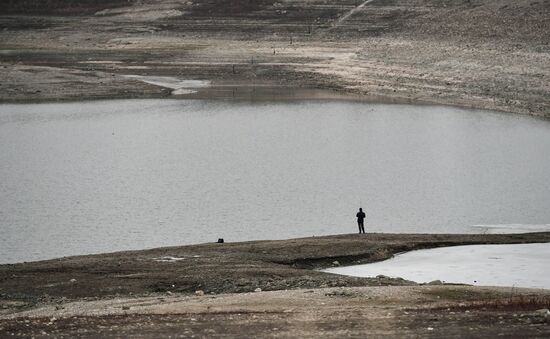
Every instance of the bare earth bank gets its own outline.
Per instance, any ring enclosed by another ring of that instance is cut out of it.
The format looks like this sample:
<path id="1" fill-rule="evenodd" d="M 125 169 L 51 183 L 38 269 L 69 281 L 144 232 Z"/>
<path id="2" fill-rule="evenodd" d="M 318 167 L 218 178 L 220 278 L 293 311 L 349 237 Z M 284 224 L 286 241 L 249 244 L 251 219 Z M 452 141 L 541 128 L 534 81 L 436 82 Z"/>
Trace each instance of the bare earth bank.
<path id="1" fill-rule="evenodd" d="M 536 337 L 548 337 L 550 320 L 544 308 L 550 307 L 550 297 L 547 290 L 537 290 L 444 285 L 418 285 L 409 281 L 381 276 L 374 278 L 352 278 L 323 273 L 311 269 L 341 264 L 365 263 L 385 259 L 398 252 L 415 249 L 468 244 L 549 242 L 550 233 L 531 233 L 527 234 L 493 235 L 380 234 L 330 236 L 286 240 L 197 245 L 64 258 L 45 261 L 0 266 L 0 334 L 25 336 L 108 337 L 208 336 L 225 335 L 232 337 L 254 334 L 261 337 L 326 336 L 331 337 L 372 335 L 454 337 L 517 336 L 521 334 Z"/>

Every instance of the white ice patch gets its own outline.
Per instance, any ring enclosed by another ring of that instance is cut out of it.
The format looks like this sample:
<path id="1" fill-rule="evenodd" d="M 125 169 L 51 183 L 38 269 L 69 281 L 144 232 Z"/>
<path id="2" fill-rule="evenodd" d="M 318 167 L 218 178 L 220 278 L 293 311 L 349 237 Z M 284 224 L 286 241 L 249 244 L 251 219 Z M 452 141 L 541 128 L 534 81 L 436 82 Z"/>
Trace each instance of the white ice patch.
<path id="1" fill-rule="evenodd" d="M 173 95 L 182 95 L 195 93 L 198 91 L 190 89 L 185 89 L 181 88 L 179 89 L 174 90 L 170 93 Z"/>
<path id="2" fill-rule="evenodd" d="M 193 89 L 209 87 L 210 85 L 210 81 L 202 80 L 188 80 L 180 79 L 175 77 L 155 76 L 124 75 L 124 77 L 141 81 L 150 84 L 167 88 L 173 89 L 172 94 L 174 95 L 178 95 L 196 93 L 196 90 Z"/>
<path id="3" fill-rule="evenodd" d="M 154 261 L 163 262 L 174 262 L 186 259 L 182 257 L 181 257 L 163 256 L 165 257 L 153 258 Z"/>
<path id="4" fill-rule="evenodd" d="M 136 8 L 131 7 L 127 7 L 111 9 L 107 9 L 96 12 L 95 15 L 100 16 L 108 15 L 113 17 L 122 19 L 139 20 L 155 20 L 176 17 L 183 15 L 185 12 L 176 9 L 172 9 L 168 8 L 165 9 L 161 8 L 167 6 L 161 6 L 160 10 L 152 8 L 149 6 L 140 6 Z"/>
<path id="5" fill-rule="evenodd" d="M 503 224 L 487 225 L 482 224 L 470 226 L 475 230 L 476 233 L 489 234 L 502 234 L 523 233 L 542 232 L 546 232 L 550 231 L 550 224 Z"/>
<path id="6" fill-rule="evenodd" d="M 121 64 L 122 62 L 123 61 L 107 60 L 90 60 L 86 61 L 81 61 L 77 63 L 84 64 Z"/>
<path id="7" fill-rule="evenodd" d="M 538 243 L 534 244 L 492 245 L 479 245 L 459 246 L 413 251 L 398 255 L 388 260 L 370 264 L 325 269 L 324 272 L 361 277 L 374 277 L 378 275 L 385 275 L 391 277 L 399 277 L 420 283 L 424 283 L 436 280 L 451 283 L 460 283 L 485 286 L 511 286 L 533 288 L 550 288 L 550 274 L 547 273 L 550 266 L 550 243 Z"/>
<path id="8" fill-rule="evenodd" d="M 187 259 L 184 257 L 165 256 L 161 257 L 155 258 L 152 258 L 152 260 L 160 262 L 174 262 Z M 189 257 L 192 258 L 199 258 L 202 256 L 198 255 L 193 255 Z"/>

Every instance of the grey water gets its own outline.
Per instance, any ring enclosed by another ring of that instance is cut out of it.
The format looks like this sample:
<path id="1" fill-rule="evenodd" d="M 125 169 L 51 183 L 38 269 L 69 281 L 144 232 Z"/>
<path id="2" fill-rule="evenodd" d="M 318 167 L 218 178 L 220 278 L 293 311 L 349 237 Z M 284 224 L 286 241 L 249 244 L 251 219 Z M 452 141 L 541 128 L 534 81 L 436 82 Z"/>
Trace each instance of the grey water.
<path id="1" fill-rule="evenodd" d="M 334 101 L 248 102 L 176 100 L 118 100 L 59 103 L 0 105 L 0 263 L 11 263 L 72 255 L 207 242 L 289 238 L 356 232 L 355 214 L 360 204 L 367 213 L 366 232 L 472 233 L 474 224 L 550 224 L 550 121 L 517 115 L 434 106 L 393 105 Z"/>

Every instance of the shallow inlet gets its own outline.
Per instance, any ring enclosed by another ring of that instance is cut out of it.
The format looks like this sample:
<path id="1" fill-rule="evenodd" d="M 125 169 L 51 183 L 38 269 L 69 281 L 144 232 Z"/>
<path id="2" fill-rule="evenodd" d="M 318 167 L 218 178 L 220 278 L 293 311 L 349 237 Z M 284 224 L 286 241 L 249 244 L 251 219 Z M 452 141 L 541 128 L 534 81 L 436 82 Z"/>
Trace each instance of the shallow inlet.
<path id="1" fill-rule="evenodd" d="M 398 255 L 391 259 L 380 262 L 370 264 L 331 268 L 324 270 L 324 272 L 361 277 L 374 277 L 378 275 L 383 275 L 391 277 L 399 277 L 421 283 L 426 283 L 438 280 L 449 283 L 460 283 L 484 286 L 510 286 L 532 288 L 550 288 L 550 275 L 546 273 L 550 264 L 550 242 L 541 244 L 487 245 L 477 245 L 459 246 L 413 251 Z"/>
<path id="2" fill-rule="evenodd" d="M 448 233 L 477 232 L 470 226 L 513 224 L 545 225 L 549 223 L 550 121 L 530 117 L 436 106 L 389 105 L 349 102 L 304 101 L 284 102 L 256 102 L 181 100 L 114 100 L 65 103 L 0 105 L 0 262 L 16 262 L 70 255 L 208 242 L 223 238 L 227 241 L 288 238 L 356 232 L 355 213 L 361 203 L 367 214 L 367 232 Z"/>

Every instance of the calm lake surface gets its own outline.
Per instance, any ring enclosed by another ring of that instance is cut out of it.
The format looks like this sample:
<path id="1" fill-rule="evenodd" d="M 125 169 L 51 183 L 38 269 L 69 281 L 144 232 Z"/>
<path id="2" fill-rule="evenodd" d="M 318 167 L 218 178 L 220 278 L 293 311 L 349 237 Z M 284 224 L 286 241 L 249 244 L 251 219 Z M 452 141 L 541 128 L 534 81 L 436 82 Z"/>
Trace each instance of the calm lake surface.
<path id="1" fill-rule="evenodd" d="M 533 244 L 487 245 L 456 246 L 413 251 L 397 255 L 390 259 L 383 261 L 369 264 L 330 268 L 322 271 L 331 273 L 363 277 L 375 277 L 379 275 L 402 278 L 420 283 L 428 283 L 435 280 L 440 280 L 447 283 L 459 283 L 483 286 L 510 286 L 530 288 L 541 288 L 550 289 L 550 275 L 541 273 L 546 271 L 550 264 L 550 243 L 535 243 Z"/>
<path id="2" fill-rule="evenodd" d="M 550 121 L 522 116 L 439 107 L 315 101 L 266 103 L 180 100 L 120 100 L 44 104 L 0 105 L 0 262 L 9 263 L 71 255 L 217 241 L 218 237 L 230 241 L 284 238 L 356 232 L 355 212 L 361 203 L 367 214 L 366 232 L 410 232 L 451 233 L 474 232 L 472 226 L 482 224 L 550 224 Z"/>

